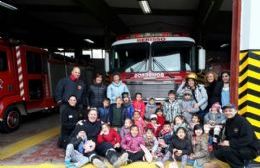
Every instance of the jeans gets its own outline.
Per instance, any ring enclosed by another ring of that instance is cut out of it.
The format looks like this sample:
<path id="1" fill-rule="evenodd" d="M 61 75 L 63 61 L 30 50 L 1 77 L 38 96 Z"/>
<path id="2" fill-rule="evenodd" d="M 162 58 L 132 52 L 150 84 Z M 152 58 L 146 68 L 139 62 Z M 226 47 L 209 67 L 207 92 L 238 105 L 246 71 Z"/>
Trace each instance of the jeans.
<path id="1" fill-rule="evenodd" d="M 84 165 L 89 162 L 89 158 L 85 156 L 81 153 L 74 149 L 74 148 L 73 144 L 68 144 L 66 150 L 65 161 L 69 161 L 76 162 L 75 165 L 76 167 L 80 167 Z"/>

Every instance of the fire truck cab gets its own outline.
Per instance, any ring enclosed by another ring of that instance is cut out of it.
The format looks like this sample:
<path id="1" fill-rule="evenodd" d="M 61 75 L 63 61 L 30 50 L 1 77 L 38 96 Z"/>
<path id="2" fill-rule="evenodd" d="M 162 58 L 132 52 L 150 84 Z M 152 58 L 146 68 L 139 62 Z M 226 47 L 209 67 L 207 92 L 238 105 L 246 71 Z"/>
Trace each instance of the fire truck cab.
<path id="1" fill-rule="evenodd" d="M 51 91 L 48 74 L 48 54 L 45 50 L 38 48 L 32 47 L 25 45 L 20 45 L 16 46 L 4 40 L 0 40 L 0 127 L 2 131 L 6 132 L 10 132 L 15 130 L 19 127 L 21 119 L 21 115 L 24 115 L 41 110 L 47 110 L 51 109 L 55 107 L 55 103 L 53 98 L 50 93 Z"/>
<path id="2" fill-rule="evenodd" d="M 141 92 L 146 102 L 151 96 L 158 102 L 164 100 L 167 96 L 168 91 L 176 89 L 185 77 L 188 72 L 196 72 L 205 69 L 205 51 L 202 47 L 198 50 L 198 46 L 196 46 L 194 39 L 190 38 L 187 34 L 183 33 L 175 34 L 168 32 L 161 33 L 142 33 L 120 36 L 112 45 L 112 49 L 110 55 L 106 57 L 105 63 L 107 72 L 120 72 L 122 80 L 126 83 L 130 91 L 132 98 L 136 92 Z"/>

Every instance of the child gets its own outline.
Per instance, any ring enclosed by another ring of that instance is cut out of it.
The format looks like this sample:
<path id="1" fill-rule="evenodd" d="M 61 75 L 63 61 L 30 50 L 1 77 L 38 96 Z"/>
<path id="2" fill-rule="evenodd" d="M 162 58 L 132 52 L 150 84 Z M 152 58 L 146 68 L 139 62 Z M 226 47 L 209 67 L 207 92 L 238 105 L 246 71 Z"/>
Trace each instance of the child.
<path id="1" fill-rule="evenodd" d="M 123 92 L 122 95 L 123 103 L 123 107 L 125 108 L 127 115 L 126 117 L 128 118 L 132 118 L 133 117 L 134 109 L 133 105 L 132 105 L 129 97 L 129 93 L 127 92 Z"/>
<path id="2" fill-rule="evenodd" d="M 115 130 L 110 128 L 110 126 L 106 123 L 105 122 L 102 126 L 102 128 L 100 133 L 98 136 L 97 141 L 98 145 L 96 149 L 100 155 L 105 156 L 108 160 L 113 166 L 114 167 L 118 168 L 122 165 L 126 163 L 128 159 L 128 155 L 127 153 L 123 153 L 119 158 L 119 153 L 117 152 L 120 148 L 121 139 L 119 135 Z"/>
<path id="3" fill-rule="evenodd" d="M 135 96 L 135 100 L 133 102 L 134 111 L 138 111 L 139 112 L 141 117 L 144 119 L 145 111 L 145 104 L 142 99 L 142 93 L 136 93 Z"/>
<path id="4" fill-rule="evenodd" d="M 194 126 L 198 124 L 200 124 L 200 118 L 198 114 L 193 114 L 192 117 L 190 125 L 191 130 L 193 130 Z"/>
<path id="5" fill-rule="evenodd" d="M 120 133 L 120 137 L 122 138 L 127 135 L 130 131 L 130 128 L 133 124 L 132 120 L 128 118 L 126 118 L 124 124 L 125 125 L 121 128 Z"/>
<path id="6" fill-rule="evenodd" d="M 183 116 L 179 115 L 178 115 L 174 118 L 173 123 L 173 130 L 175 134 L 176 132 L 179 127 L 182 127 L 186 129 L 187 130 L 189 130 L 189 126 L 186 122 Z"/>
<path id="7" fill-rule="evenodd" d="M 226 119 L 223 113 L 221 113 L 221 107 L 219 103 L 214 103 L 211 108 L 210 108 L 208 113 L 205 115 L 204 120 L 204 129 L 206 134 L 210 133 L 209 136 L 209 142 L 211 146 L 213 144 L 214 148 L 218 143 L 219 139 L 218 140 L 222 128 L 225 123 Z M 213 130 L 213 134 L 212 136 L 212 132 Z M 214 141 L 214 145 L 213 143 Z"/>
<path id="8" fill-rule="evenodd" d="M 79 131 L 76 136 L 71 138 L 71 143 L 68 144 L 66 149 L 65 158 L 65 166 L 68 168 L 74 168 L 81 167 L 87 163 L 91 161 L 94 165 L 95 166 L 99 168 L 106 168 L 106 166 L 102 161 L 98 159 L 96 154 L 94 151 L 96 144 L 92 140 L 88 140 L 86 134 L 87 133 L 83 130 L 79 130 Z"/>
<path id="9" fill-rule="evenodd" d="M 221 113 L 221 107 L 219 103 L 214 103 L 211 108 L 210 108 L 208 113 L 205 115 L 204 120 L 205 127 L 212 129 L 214 129 L 214 132 L 216 132 L 218 128 L 219 127 L 223 125 L 225 123 L 226 119 L 223 113 Z"/>
<path id="10" fill-rule="evenodd" d="M 156 112 L 157 118 L 157 123 L 161 126 L 163 126 L 165 122 L 165 117 L 163 115 L 163 110 L 161 108 L 157 108 L 155 114 Z"/>
<path id="11" fill-rule="evenodd" d="M 184 90 L 182 102 L 181 100 L 180 104 L 181 112 L 182 114 L 185 118 L 188 123 L 190 123 L 191 122 L 192 114 L 198 112 L 199 110 L 200 109 L 195 107 L 196 101 L 192 99 L 192 94 L 191 90 L 187 89 L 185 90 Z"/>
<path id="12" fill-rule="evenodd" d="M 105 97 L 103 101 L 102 104 L 103 102 L 103 107 L 99 107 L 98 110 L 98 114 L 99 118 L 101 121 L 101 123 L 105 123 L 109 122 L 109 117 L 110 103 L 110 99 L 106 98 Z"/>
<path id="13" fill-rule="evenodd" d="M 164 102 L 163 107 L 164 117 L 165 115 L 166 120 L 171 122 L 176 117 L 174 116 L 180 115 L 180 108 L 179 104 L 176 99 L 176 94 L 174 90 L 170 90 L 168 93 L 168 100 Z"/>
<path id="14" fill-rule="evenodd" d="M 173 134 L 171 126 L 171 123 L 167 121 L 164 124 L 162 129 L 159 134 L 159 140 L 158 138 L 160 148 L 161 148 L 162 153 L 167 153 L 169 146 L 171 143 Z"/>
<path id="15" fill-rule="evenodd" d="M 159 144 L 157 139 L 154 134 L 152 129 L 148 128 L 145 133 L 144 138 L 145 146 L 151 154 L 153 158 L 155 158 L 156 160 L 157 156 L 156 155 L 158 151 L 158 146 Z M 152 158 L 150 160 L 148 159 L 149 162 L 150 161 L 152 160 Z"/>
<path id="16" fill-rule="evenodd" d="M 131 163 L 140 160 L 140 161 L 143 160 L 144 154 L 144 153 L 141 148 L 140 145 L 144 145 L 144 140 L 142 136 L 140 135 L 138 127 L 136 125 L 132 125 L 130 128 L 130 133 L 128 134 L 122 139 L 121 144 L 122 149 L 126 151 L 127 152 L 129 157 L 128 158 L 128 163 Z"/>
<path id="17" fill-rule="evenodd" d="M 181 161 L 181 168 L 185 168 L 185 167 L 187 163 L 188 156 L 192 151 L 192 147 L 190 139 L 187 137 L 187 133 L 185 128 L 181 127 L 180 126 L 177 130 L 176 135 L 175 134 L 169 148 L 169 152 L 167 153 L 166 154 L 163 160 L 164 161 L 168 160 L 171 155 L 172 155 L 174 159 L 175 157 L 177 161 Z"/>
<path id="18" fill-rule="evenodd" d="M 203 168 L 205 163 L 209 162 L 208 144 L 208 139 L 206 135 L 204 133 L 203 127 L 200 125 L 198 124 L 194 126 L 194 135 L 192 138 L 193 153 L 190 154 L 189 158 L 195 160 L 194 164 L 193 165 L 194 168 Z"/>
<path id="19" fill-rule="evenodd" d="M 138 127 L 140 135 L 141 133 L 141 136 L 144 132 L 144 129 L 146 125 L 144 121 L 140 115 L 141 114 L 137 111 L 135 111 L 134 114 L 133 119 L 134 125 L 136 125 Z"/>
<path id="20" fill-rule="evenodd" d="M 150 115 L 150 123 L 149 121 L 146 127 L 147 128 L 151 129 L 152 130 L 154 135 L 157 137 L 158 137 L 158 135 L 162 127 L 161 125 L 157 124 L 157 115 L 154 114 Z"/>
<path id="21" fill-rule="evenodd" d="M 145 118 L 150 119 L 150 115 L 155 113 L 157 107 L 155 102 L 154 98 L 150 98 L 147 104 L 146 103 L 145 117 Z"/>
<path id="22" fill-rule="evenodd" d="M 123 103 L 122 99 L 120 98 L 122 97 L 117 97 L 116 100 L 116 104 L 112 104 L 110 108 L 109 115 L 109 124 L 117 130 L 117 128 L 121 128 L 123 126 L 125 118 L 126 118 L 126 112 L 122 105 Z"/>

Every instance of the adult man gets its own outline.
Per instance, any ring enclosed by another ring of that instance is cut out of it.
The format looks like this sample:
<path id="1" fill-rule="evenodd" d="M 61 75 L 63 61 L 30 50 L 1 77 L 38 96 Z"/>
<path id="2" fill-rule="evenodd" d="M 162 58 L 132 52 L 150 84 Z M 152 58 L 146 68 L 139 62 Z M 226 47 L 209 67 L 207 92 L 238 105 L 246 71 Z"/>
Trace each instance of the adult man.
<path id="1" fill-rule="evenodd" d="M 79 79 L 80 75 L 80 68 L 78 67 L 73 67 L 72 71 L 70 76 L 62 79 L 58 82 L 56 89 L 55 97 L 57 102 L 60 106 L 60 112 L 62 112 L 64 108 L 66 103 L 67 103 L 69 98 L 71 95 L 75 95 L 77 99 L 77 103 L 78 107 L 82 109 L 84 105 L 85 107 L 86 105 L 85 97 L 84 95 L 86 91 L 85 85 L 83 81 Z"/>
<path id="2" fill-rule="evenodd" d="M 259 149 L 259 143 L 253 130 L 247 120 L 241 116 L 237 114 L 237 110 L 236 109 L 233 105 L 229 104 L 225 106 L 222 108 L 227 119 L 225 129 L 225 137 L 223 141 L 219 143 L 220 147 L 220 149 L 216 150 L 214 153 L 215 157 L 218 159 L 228 163 L 232 168 L 243 168 L 245 165 L 245 161 L 248 160 L 254 159 L 257 155 L 257 153 Z"/>

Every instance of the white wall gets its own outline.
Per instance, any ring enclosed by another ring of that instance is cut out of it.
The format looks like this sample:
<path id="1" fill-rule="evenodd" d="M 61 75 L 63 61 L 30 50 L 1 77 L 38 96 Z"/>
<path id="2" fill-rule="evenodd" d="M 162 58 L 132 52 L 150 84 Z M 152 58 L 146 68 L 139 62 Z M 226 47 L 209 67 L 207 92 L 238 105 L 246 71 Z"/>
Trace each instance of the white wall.
<path id="1" fill-rule="evenodd" d="M 241 24 L 240 43 L 240 50 L 256 49 L 260 49 L 260 0 L 242 0 L 241 15 Z"/>

